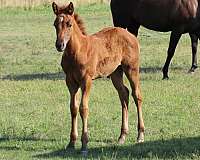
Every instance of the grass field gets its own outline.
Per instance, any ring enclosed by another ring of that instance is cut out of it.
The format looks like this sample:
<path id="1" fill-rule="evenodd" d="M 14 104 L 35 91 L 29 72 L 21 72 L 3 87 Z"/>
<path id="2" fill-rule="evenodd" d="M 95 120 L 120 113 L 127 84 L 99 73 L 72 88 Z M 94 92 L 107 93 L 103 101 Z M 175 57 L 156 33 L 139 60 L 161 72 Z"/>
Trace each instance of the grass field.
<path id="1" fill-rule="evenodd" d="M 4 0 L 0 0 L 0 8 L 11 7 L 23 7 L 25 9 L 30 9 L 40 5 L 48 5 L 52 3 L 53 1 L 64 4 L 62 3 L 70 2 L 70 0 Z M 73 1 L 71 0 L 75 5 L 83 5 L 95 3 L 109 3 L 109 0 L 73 0 Z"/>
<path id="2" fill-rule="evenodd" d="M 55 38 L 55 33 L 53 25 L 54 17 L 50 7 L 39 7 L 29 11 L 21 9 L 1 9 L 0 12 L 0 123 L 0 159 L 20 159 L 84 159 L 79 153 L 81 144 L 79 137 L 75 151 L 71 152 L 64 151 L 64 147 L 69 142 L 70 127 L 69 94 L 66 88 L 64 80 L 64 75 L 60 66 L 61 54 L 58 54 L 54 46 Z M 194 74 L 187 73 L 191 65 L 191 52 L 189 36 L 185 34 L 181 40 L 176 51 L 173 61 L 170 67 L 170 80 L 166 81 L 161 80 L 162 76 L 161 69 L 164 63 L 169 39 L 169 33 L 160 33 L 151 31 L 141 28 L 139 35 L 141 47 L 141 85 L 143 97 L 143 108 L 145 124 L 146 128 L 145 133 L 145 143 L 141 144 L 136 144 L 136 109 L 132 99 L 130 97 L 129 120 L 130 132 L 124 145 L 117 145 L 117 139 L 120 133 L 121 117 L 121 109 L 117 93 L 109 80 L 103 79 L 95 81 L 91 93 L 90 99 L 89 134 L 90 138 L 88 159 L 200 159 L 200 72 L 199 70 Z M 112 21 L 109 6 L 105 5 L 91 5 L 78 8 L 77 12 L 81 15 L 85 22 L 88 33 L 94 33 L 106 26 L 112 26 Z M 79 125 L 79 136 L 81 132 L 81 125 Z M 128 85 L 126 78 L 125 83 Z M 81 124 L 80 117 L 79 124 Z"/>

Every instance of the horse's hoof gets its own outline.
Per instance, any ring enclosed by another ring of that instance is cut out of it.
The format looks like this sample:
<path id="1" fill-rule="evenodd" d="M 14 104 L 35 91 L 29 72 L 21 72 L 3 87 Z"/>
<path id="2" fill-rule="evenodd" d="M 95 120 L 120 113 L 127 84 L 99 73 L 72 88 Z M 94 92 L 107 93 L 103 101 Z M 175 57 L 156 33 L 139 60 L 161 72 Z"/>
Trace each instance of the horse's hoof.
<path id="1" fill-rule="evenodd" d="M 140 133 L 139 134 L 137 139 L 137 143 L 143 143 L 144 141 L 144 133 L 142 132 Z"/>
<path id="2" fill-rule="evenodd" d="M 120 144 L 124 144 L 125 140 L 125 136 L 120 136 L 118 140 L 119 145 Z"/>
<path id="3" fill-rule="evenodd" d="M 190 70 L 189 69 L 188 73 L 194 73 L 195 71 L 198 67 L 196 66 L 192 66 Z"/>
<path id="4" fill-rule="evenodd" d="M 166 74 L 166 76 L 163 76 L 162 80 L 169 80 L 169 78 Z"/>
<path id="5" fill-rule="evenodd" d="M 195 71 L 194 67 L 193 69 L 192 67 L 188 72 L 189 74 L 193 74 Z"/>
<path id="6" fill-rule="evenodd" d="M 191 67 L 193 68 L 189 69 L 188 73 L 191 74 L 195 72 L 195 68 Z"/>
<path id="7" fill-rule="evenodd" d="M 195 71 L 191 69 L 188 71 L 188 74 L 193 74 Z"/>

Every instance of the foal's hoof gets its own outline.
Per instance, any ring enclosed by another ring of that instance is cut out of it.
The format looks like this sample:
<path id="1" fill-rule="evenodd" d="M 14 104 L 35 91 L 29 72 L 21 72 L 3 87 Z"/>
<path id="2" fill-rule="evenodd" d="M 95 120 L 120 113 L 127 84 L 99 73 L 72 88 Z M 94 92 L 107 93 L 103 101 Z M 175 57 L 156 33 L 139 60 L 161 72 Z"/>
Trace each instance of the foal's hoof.
<path id="1" fill-rule="evenodd" d="M 65 150 L 75 150 L 75 144 L 71 143 L 69 143 L 65 148 Z"/>
<path id="2" fill-rule="evenodd" d="M 82 144 L 81 151 L 82 156 L 84 156 L 84 157 L 88 155 L 88 153 L 87 144 Z"/>
<path id="3" fill-rule="evenodd" d="M 81 154 L 84 158 L 85 157 L 88 155 L 88 150 L 81 150 Z"/>
<path id="4" fill-rule="evenodd" d="M 124 144 L 125 140 L 125 135 L 123 135 L 119 137 L 118 142 L 120 144 Z"/>
<path id="5" fill-rule="evenodd" d="M 144 141 L 144 132 L 140 132 L 137 139 L 137 143 L 143 143 Z"/>

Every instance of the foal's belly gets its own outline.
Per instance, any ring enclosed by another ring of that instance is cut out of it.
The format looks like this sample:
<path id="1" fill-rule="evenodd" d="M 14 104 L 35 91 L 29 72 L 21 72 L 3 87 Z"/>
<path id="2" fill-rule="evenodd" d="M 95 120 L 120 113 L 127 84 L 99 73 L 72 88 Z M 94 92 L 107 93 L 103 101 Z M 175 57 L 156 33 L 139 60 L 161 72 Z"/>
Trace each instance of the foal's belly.
<path id="1" fill-rule="evenodd" d="M 118 57 L 116 56 L 112 57 L 107 57 L 103 59 L 98 62 L 96 67 L 96 71 L 94 75 L 93 79 L 103 77 L 107 77 L 112 74 L 121 63 L 120 59 L 116 58 Z"/>

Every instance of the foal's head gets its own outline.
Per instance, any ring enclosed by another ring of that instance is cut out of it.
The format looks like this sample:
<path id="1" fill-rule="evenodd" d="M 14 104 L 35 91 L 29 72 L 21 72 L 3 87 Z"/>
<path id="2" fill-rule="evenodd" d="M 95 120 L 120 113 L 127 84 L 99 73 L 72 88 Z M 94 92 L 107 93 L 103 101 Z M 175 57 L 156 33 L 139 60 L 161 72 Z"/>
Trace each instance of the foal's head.
<path id="1" fill-rule="evenodd" d="M 71 1 L 69 5 L 62 7 L 60 7 L 54 2 L 53 1 L 52 6 L 53 10 L 56 16 L 56 18 L 54 22 L 54 24 L 56 31 L 57 37 L 56 44 L 55 44 L 58 51 L 60 52 L 64 51 L 69 40 L 70 40 L 72 28 L 72 22 L 74 11 L 73 3 Z"/>

